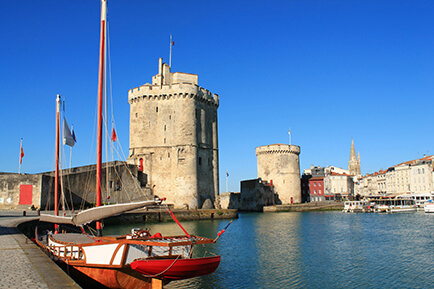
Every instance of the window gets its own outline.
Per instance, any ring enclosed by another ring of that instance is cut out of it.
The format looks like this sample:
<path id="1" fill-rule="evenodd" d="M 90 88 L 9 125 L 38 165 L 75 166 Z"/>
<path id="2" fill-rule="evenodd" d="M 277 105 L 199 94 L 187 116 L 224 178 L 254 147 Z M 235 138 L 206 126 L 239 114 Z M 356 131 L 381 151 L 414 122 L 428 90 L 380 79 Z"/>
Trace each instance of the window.
<path id="1" fill-rule="evenodd" d="M 199 165 L 203 164 L 202 163 L 202 158 L 200 156 L 199 158 L 198 162 L 199 160 Z"/>
<path id="2" fill-rule="evenodd" d="M 156 111 L 158 114 L 158 107 L 156 107 Z"/>

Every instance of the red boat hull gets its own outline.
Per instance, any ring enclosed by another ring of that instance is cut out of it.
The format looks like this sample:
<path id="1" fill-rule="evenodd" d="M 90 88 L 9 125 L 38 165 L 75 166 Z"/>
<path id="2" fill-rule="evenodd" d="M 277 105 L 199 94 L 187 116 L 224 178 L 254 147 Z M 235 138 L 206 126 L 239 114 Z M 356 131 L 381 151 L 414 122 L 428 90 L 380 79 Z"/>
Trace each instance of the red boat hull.
<path id="1" fill-rule="evenodd" d="M 177 280 L 186 279 L 209 274 L 215 271 L 219 265 L 221 258 L 220 256 L 212 256 L 214 257 L 209 257 L 186 259 L 156 259 L 138 260 L 131 263 L 131 268 L 141 273 L 146 277 L 151 277 L 161 279 Z"/>

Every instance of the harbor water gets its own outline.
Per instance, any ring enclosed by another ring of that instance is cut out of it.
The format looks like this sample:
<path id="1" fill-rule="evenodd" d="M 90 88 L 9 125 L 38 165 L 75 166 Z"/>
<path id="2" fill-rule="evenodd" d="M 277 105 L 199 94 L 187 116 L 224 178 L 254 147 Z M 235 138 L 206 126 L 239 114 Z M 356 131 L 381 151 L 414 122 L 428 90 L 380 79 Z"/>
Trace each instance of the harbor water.
<path id="1" fill-rule="evenodd" d="M 336 211 L 327 212 L 273 213 L 241 213 L 216 243 L 196 253 L 201 254 L 205 251 L 221 255 L 222 260 L 218 269 L 213 274 L 187 280 L 170 282 L 165 288 L 430 288 L 434 287 L 432 276 L 434 272 L 434 214 L 427 214 L 420 212 L 393 214 L 348 214 Z M 213 238 L 228 224 L 229 220 L 202 220 L 182 223 L 191 234 Z M 163 235 L 183 234 L 175 223 L 150 224 L 152 234 L 160 231 Z M 131 226 L 108 226 L 104 230 L 106 235 L 129 233 Z"/>

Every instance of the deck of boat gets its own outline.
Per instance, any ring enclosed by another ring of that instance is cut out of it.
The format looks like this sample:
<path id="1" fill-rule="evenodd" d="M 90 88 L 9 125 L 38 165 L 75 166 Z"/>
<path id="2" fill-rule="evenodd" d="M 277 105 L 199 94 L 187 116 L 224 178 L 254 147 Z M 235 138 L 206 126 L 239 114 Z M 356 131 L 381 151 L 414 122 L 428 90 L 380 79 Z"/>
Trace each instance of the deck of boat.
<path id="1" fill-rule="evenodd" d="M 75 233 L 63 233 L 61 234 L 55 234 L 51 235 L 53 239 L 57 240 L 57 241 L 70 243 L 79 244 L 84 244 L 93 243 L 96 241 L 95 240 L 92 236 L 83 234 Z"/>

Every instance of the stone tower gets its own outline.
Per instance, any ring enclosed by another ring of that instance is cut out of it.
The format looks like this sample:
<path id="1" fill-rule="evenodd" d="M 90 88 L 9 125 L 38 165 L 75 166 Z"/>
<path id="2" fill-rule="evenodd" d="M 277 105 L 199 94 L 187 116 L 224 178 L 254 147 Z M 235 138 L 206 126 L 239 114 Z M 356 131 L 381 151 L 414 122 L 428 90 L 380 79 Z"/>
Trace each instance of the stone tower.
<path id="1" fill-rule="evenodd" d="M 274 185 L 274 193 L 278 195 L 278 199 L 284 204 L 291 204 L 291 197 L 293 203 L 301 203 L 301 190 L 300 171 L 299 160 L 300 146 L 281 144 L 272 144 L 274 145 L 261 146 L 256 148 L 257 163 L 258 177 L 265 181 Z"/>
<path id="2" fill-rule="evenodd" d="M 219 185 L 218 160 L 217 109 L 219 105 L 219 96 L 203 88 L 198 85 L 198 75 L 178 72 L 172 73 L 169 66 L 159 58 L 159 73 L 152 77 L 152 84 L 148 83 L 129 91 L 128 96 L 130 107 L 130 145 L 128 162 L 135 164 L 146 176 L 146 187 L 161 198 L 166 197 L 169 203 L 173 203 L 177 207 L 189 206 L 191 208 L 201 208 L 205 200 L 209 199 L 214 203 L 218 199 Z"/>
<path id="3" fill-rule="evenodd" d="M 361 175 L 360 155 L 359 153 L 357 157 L 356 155 L 353 139 L 352 138 L 351 145 L 350 156 L 349 160 L 348 167 L 349 174 L 354 176 L 358 175 Z"/>

